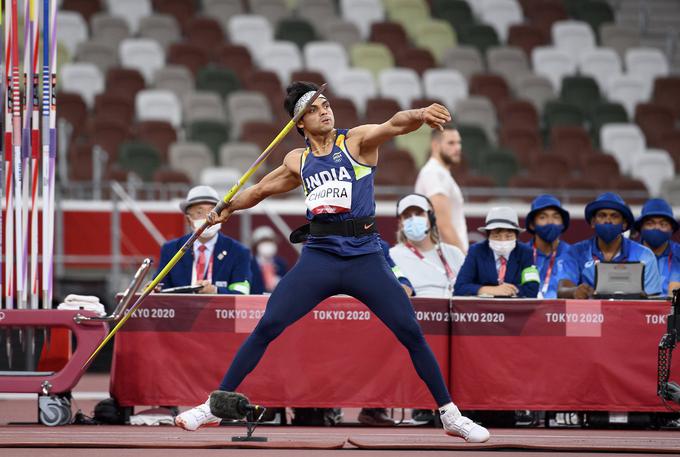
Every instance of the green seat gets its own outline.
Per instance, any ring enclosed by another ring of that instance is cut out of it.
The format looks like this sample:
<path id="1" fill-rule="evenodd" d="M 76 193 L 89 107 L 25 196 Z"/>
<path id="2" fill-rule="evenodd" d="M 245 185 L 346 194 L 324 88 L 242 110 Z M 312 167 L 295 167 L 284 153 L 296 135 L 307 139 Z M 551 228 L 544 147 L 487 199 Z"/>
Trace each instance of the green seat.
<path id="1" fill-rule="evenodd" d="M 458 32 L 458 37 L 459 43 L 476 47 L 480 52 L 484 54 L 488 48 L 501 45 L 497 34 L 495 30 L 492 26 L 484 24 L 472 24 L 461 28 Z"/>
<path id="2" fill-rule="evenodd" d="M 241 87 L 240 83 L 235 73 L 230 68 L 208 67 L 204 67 L 199 70 L 196 81 L 196 89 L 200 91 L 205 91 L 216 92 L 224 99 L 231 93 L 240 89 Z"/>
<path id="3" fill-rule="evenodd" d="M 417 130 L 405 135 L 400 135 L 395 138 L 395 142 L 398 148 L 406 150 L 411 154 L 418 168 L 424 165 L 429 156 L 429 152 L 431 139 L 431 133 L 432 129 L 427 125 L 423 125 Z"/>
<path id="4" fill-rule="evenodd" d="M 560 100 L 579 106 L 585 112 L 589 112 L 595 104 L 599 103 L 601 99 L 601 95 L 598 84 L 593 78 L 586 76 L 565 76 L 562 80 L 562 84 L 560 94 Z"/>
<path id="5" fill-rule="evenodd" d="M 118 163 L 126 170 L 134 172 L 145 181 L 151 181 L 156 170 L 160 169 L 161 163 L 161 157 L 158 151 L 152 146 L 143 142 L 132 141 L 123 143 L 119 146 L 118 157 Z"/>
<path id="6" fill-rule="evenodd" d="M 591 1 L 580 4 L 576 6 L 575 17 L 589 24 L 597 36 L 598 36 L 600 28 L 604 23 L 613 23 L 615 19 L 614 13 L 611 7 L 607 2 L 591 0 Z"/>
<path id="7" fill-rule="evenodd" d="M 592 0 L 562 0 L 567 13 L 569 17 L 576 18 L 580 9 L 586 4 L 591 3 Z"/>
<path id="8" fill-rule="evenodd" d="M 449 23 L 443 20 L 430 20 L 422 22 L 416 24 L 415 44 L 419 47 L 427 49 L 431 52 L 438 62 L 441 62 L 443 55 L 447 50 L 456 46 L 456 37 L 455 32 Z"/>
<path id="9" fill-rule="evenodd" d="M 385 3 L 387 17 L 390 21 L 398 23 L 404 27 L 410 39 L 414 40 L 416 36 L 416 25 L 423 22 L 430 20 L 429 8 L 424 0 L 387 0 Z"/>
<path id="10" fill-rule="evenodd" d="M 301 49 L 309 42 L 318 40 L 317 35 L 315 30 L 309 22 L 300 18 L 285 18 L 278 23 L 275 34 L 275 39 L 278 40 L 294 42 Z"/>
<path id="11" fill-rule="evenodd" d="M 353 45 L 350 51 L 351 66 L 363 68 L 370 70 L 376 78 L 382 70 L 394 67 L 394 58 L 390 50 L 384 44 L 378 43 L 360 43 Z"/>
<path id="12" fill-rule="evenodd" d="M 458 125 L 458 131 L 461 137 L 462 143 L 462 152 L 466 161 L 474 169 L 478 171 L 482 171 L 484 166 L 486 153 L 488 152 L 489 140 L 483 128 L 476 126 L 464 124 Z"/>
<path id="13" fill-rule="evenodd" d="M 548 132 L 555 126 L 582 126 L 585 121 L 585 116 L 582 110 L 576 105 L 558 100 L 551 100 L 546 103 L 543 114 L 545 127 Z"/>
<path id="14" fill-rule="evenodd" d="M 512 152 L 506 149 L 489 147 L 485 155 L 485 163 L 483 169 L 483 174 L 490 177 L 495 181 L 497 185 L 504 187 L 508 185 L 509 180 L 516 174 L 519 169 L 519 166 Z"/>
<path id="15" fill-rule="evenodd" d="M 474 24 L 476 22 L 469 4 L 464 0 L 433 0 L 432 5 L 432 15 L 437 18 L 445 20 L 451 24 L 455 31 L 468 25 Z"/>
<path id="16" fill-rule="evenodd" d="M 600 131 L 605 124 L 614 123 L 628 123 L 629 121 L 627 113 L 623 105 L 619 103 L 601 102 L 593 106 L 590 114 L 591 140 L 596 147 L 599 147 Z"/>
<path id="17" fill-rule="evenodd" d="M 229 140 L 229 126 L 222 122 L 207 120 L 200 120 L 190 124 L 188 131 L 188 140 L 201 142 L 207 145 L 213 154 L 214 163 L 218 163 L 218 156 L 221 145 Z"/>

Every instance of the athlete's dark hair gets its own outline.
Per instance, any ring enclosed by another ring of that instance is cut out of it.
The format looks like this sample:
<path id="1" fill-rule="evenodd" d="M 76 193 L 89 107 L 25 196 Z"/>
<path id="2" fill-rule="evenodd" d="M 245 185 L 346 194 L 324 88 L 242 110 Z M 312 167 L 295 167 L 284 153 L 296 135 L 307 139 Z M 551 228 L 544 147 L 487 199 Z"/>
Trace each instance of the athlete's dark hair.
<path id="1" fill-rule="evenodd" d="M 294 117 L 294 111 L 295 105 L 301 96 L 310 91 L 317 91 L 320 87 L 312 82 L 302 81 L 293 81 L 286 89 L 286 96 L 284 100 L 284 108 L 291 118 Z M 300 135 L 304 136 L 304 133 L 302 129 L 295 127 Z"/>

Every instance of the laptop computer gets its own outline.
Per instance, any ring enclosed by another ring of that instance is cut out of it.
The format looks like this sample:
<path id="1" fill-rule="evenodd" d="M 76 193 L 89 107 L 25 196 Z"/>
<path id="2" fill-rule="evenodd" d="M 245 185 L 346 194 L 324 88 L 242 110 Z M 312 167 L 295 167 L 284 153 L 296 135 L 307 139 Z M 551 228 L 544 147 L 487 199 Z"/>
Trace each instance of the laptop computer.
<path id="1" fill-rule="evenodd" d="M 645 265 L 641 262 L 604 262 L 600 261 L 595 264 L 595 292 L 593 298 L 606 299 L 636 299 L 647 298 L 644 289 L 644 271 Z"/>

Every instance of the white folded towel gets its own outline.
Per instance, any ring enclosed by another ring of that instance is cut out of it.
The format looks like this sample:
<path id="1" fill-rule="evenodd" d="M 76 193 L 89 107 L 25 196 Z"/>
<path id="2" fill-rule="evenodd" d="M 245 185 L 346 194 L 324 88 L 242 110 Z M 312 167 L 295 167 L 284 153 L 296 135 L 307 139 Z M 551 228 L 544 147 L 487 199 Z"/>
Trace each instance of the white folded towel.
<path id="1" fill-rule="evenodd" d="M 100 299 L 95 296 L 84 295 L 70 294 L 65 297 L 64 302 L 67 303 L 93 303 L 97 304 L 100 303 Z"/>

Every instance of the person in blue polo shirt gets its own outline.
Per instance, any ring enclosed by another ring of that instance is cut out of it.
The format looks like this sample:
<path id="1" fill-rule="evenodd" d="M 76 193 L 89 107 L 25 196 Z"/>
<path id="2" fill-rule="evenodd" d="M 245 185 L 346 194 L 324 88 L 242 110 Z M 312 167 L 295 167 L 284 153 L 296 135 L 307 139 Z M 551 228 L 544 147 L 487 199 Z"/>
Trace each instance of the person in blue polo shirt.
<path id="1" fill-rule="evenodd" d="M 680 245 L 670 239 L 679 227 L 679 223 L 675 220 L 671 206 L 665 200 L 658 198 L 647 200 L 643 206 L 640 217 L 635 222 L 634 227 L 636 231 L 640 233 L 640 242 L 652 250 L 656 256 L 657 264 L 661 278 L 661 293 L 665 296 L 669 294 L 669 281 L 680 281 Z"/>
<path id="2" fill-rule="evenodd" d="M 656 295 L 661 293 L 661 281 L 654 253 L 648 248 L 623 236 L 624 232 L 633 226 L 634 218 L 630 209 L 618 194 L 607 192 L 600 195 L 585 207 L 585 220 L 595 231 L 595 236 L 572 245 L 567 256 L 558 268 L 558 297 L 567 298 L 586 299 L 592 297 L 594 289 L 595 264 L 600 261 L 615 262 L 641 262 L 645 264 L 644 275 L 644 290 L 647 295 Z"/>
<path id="3" fill-rule="evenodd" d="M 532 251 L 534 264 L 538 267 L 541 283 L 538 297 L 547 298 L 557 298 L 558 281 L 557 274 L 558 265 L 564 261 L 570 245 L 560 239 L 561 234 L 566 231 L 569 226 L 570 220 L 570 213 L 561 207 L 561 203 L 555 196 L 544 194 L 535 198 L 531 206 L 531 211 L 527 214 L 525 222 L 526 230 L 535 236 L 527 245 Z"/>
<path id="4" fill-rule="evenodd" d="M 531 249 L 525 245 L 517 243 L 518 234 L 524 230 L 520 228 L 516 211 L 509 207 L 495 207 L 490 210 L 486 217 L 485 226 L 477 229 L 487 235 L 487 240 L 474 244 L 470 249 L 458 274 L 454 288 L 454 296 L 484 295 L 506 297 L 522 297 L 535 298 L 538 293 L 540 279 L 537 269 L 533 263 Z"/>

